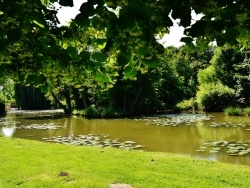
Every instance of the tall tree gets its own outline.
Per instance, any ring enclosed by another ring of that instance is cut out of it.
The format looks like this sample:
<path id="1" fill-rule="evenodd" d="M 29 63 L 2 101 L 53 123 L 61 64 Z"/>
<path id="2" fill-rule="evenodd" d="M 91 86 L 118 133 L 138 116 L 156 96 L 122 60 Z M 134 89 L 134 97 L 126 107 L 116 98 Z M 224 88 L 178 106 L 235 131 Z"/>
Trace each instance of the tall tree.
<path id="1" fill-rule="evenodd" d="M 227 43 L 233 45 L 240 45 L 247 48 L 249 44 L 249 10 L 250 4 L 247 0 L 224 1 L 207 1 L 203 0 L 198 2 L 193 0 L 176 1 L 164 0 L 89 0 L 81 5 L 80 12 L 68 27 L 58 27 L 57 11 L 53 5 L 56 1 L 62 6 L 73 6 L 73 0 L 31 0 L 19 1 L 1 0 L 0 5 L 0 75 L 9 75 L 25 85 L 33 84 L 48 93 L 57 90 L 59 84 L 63 89 L 66 104 L 58 101 L 67 110 L 71 111 L 72 106 L 69 101 L 73 98 L 69 91 L 81 88 L 86 77 L 92 79 L 97 83 L 109 84 L 113 82 L 114 72 L 118 70 L 123 72 L 124 78 L 133 78 L 141 69 L 154 68 L 160 64 L 160 57 L 164 52 L 163 46 L 157 42 L 157 36 L 161 36 L 168 32 L 173 23 L 169 16 L 170 14 L 175 19 L 180 19 L 179 25 L 184 26 L 186 36 L 181 39 L 190 46 L 194 46 L 193 41 L 198 45 L 205 45 L 215 40 L 219 46 Z M 201 19 L 192 25 L 191 10 L 204 15 Z M 94 30 L 100 32 L 98 36 L 80 37 L 78 32 L 90 32 Z M 75 36 L 74 42 L 65 44 L 66 39 L 72 40 Z M 85 44 L 80 48 L 73 43 Z"/>

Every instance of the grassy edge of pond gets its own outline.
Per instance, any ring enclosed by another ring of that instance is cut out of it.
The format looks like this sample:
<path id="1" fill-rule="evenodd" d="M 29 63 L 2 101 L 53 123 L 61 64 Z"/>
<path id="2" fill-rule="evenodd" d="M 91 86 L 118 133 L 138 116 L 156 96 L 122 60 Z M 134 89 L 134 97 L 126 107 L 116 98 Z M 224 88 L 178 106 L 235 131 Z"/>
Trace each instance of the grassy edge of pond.
<path id="1" fill-rule="evenodd" d="M 203 187 L 219 187 L 221 188 L 238 187 L 242 188 L 249 187 L 250 181 L 250 169 L 248 166 L 228 164 L 204 160 L 200 160 L 187 156 L 156 152 L 130 151 L 125 150 L 82 146 L 71 146 L 18 139 L 0 137 L 0 186 L 5 188 L 18 186 L 21 187 L 67 187 L 108 188 L 110 183 L 126 183 L 131 185 L 135 188 L 184 187 Z"/>

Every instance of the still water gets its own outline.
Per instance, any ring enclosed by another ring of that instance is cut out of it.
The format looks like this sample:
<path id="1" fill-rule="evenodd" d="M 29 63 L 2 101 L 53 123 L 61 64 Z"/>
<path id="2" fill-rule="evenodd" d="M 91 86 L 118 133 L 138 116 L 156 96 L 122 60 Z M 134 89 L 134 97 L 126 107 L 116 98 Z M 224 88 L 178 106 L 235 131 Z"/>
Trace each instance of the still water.
<path id="1" fill-rule="evenodd" d="M 237 164 L 250 165 L 250 155 L 238 156 L 231 156 L 227 151 L 211 152 L 211 150 L 204 149 L 204 143 L 209 142 L 215 142 L 222 141 L 236 143 L 237 142 L 245 143 L 243 145 L 250 147 L 250 117 L 230 117 L 226 116 L 222 113 L 214 113 L 206 115 L 208 119 L 199 119 L 197 115 L 188 114 L 176 115 L 178 122 L 166 125 L 161 124 L 155 125 L 158 120 L 163 122 L 174 117 L 165 115 L 156 118 L 130 119 L 86 119 L 82 117 L 67 117 L 51 118 L 51 116 L 47 116 L 47 112 L 43 112 L 41 113 L 30 114 L 24 113 L 10 113 L 4 118 L 0 118 L 0 133 L 2 136 L 44 141 L 45 138 L 61 136 L 73 136 L 93 134 L 94 135 L 106 135 L 111 139 L 115 139 L 121 142 L 128 141 L 133 141 L 140 145 L 146 146 L 142 150 L 151 151 L 156 151 L 190 155 L 199 158 L 231 163 Z M 42 125 L 51 125 L 58 126 L 57 129 L 47 129 L 43 130 L 33 129 L 31 128 L 27 129 L 25 128 L 39 126 Z M 178 117 L 192 117 L 192 120 L 179 121 Z"/>

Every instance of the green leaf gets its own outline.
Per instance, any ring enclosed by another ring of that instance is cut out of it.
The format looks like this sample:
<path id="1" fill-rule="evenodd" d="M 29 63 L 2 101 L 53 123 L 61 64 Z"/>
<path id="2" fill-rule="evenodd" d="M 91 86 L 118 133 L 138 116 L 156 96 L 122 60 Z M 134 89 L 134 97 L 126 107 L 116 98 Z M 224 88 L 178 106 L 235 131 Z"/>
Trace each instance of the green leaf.
<path id="1" fill-rule="evenodd" d="M 97 82 L 103 82 L 102 78 L 102 74 L 98 69 L 97 71 L 93 71 L 92 73 L 93 79 Z"/>
<path id="2" fill-rule="evenodd" d="M 68 50 L 70 56 L 78 56 L 78 54 L 76 48 L 72 46 L 68 46 L 67 50 Z"/>
<path id="3" fill-rule="evenodd" d="M 138 54 L 142 55 L 146 55 L 149 54 L 150 51 L 149 51 L 147 47 L 142 47 L 138 49 Z"/>
<path id="4" fill-rule="evenodd" d="M 99 73 L 95 74 L 94 79 L 99 82 L 112 83 L 112 81 L 109 75 L 107 74 L 109 73 L 103 73 L 99 71 L 97 72 Z M 95 77 L 96 76 L 98 77 Z"/>
<path id="5" fill-rule="evenodd" d="M 83 51 L 80 53 L 80 58 L 81 56 L 82 60 L 86 60 L 86 61 L 90 59 L 90 53 L 87 51 Z"/>
<path id="6" fill-rule="evenodd" d="M 131 58 L 131 54 L 125 53 L 122 53 L 118 54 L 117 58 L 117 62 L 119 66 L 124 66 L 129 63 Z"/>
<path id="7" fill-rule="evenodd" d="M 90 23 L 91 23 L 89 18 L 88 17 L 83 15 L 84 14 L 79 13 L 81 14 L 78 14 L 75 18 L 75 23 L 80 26 L 85 27 L 85 28 L 90 27 Z"/>
<path id="8" fill-rule="evenodd" d="M 104 50 L 107 40 L 106 38 L 99 38 L 101 39 L 97 39 L 95 40 L 98 45 L 98 48 L 102 50 L 103 48 Z"/>
<path id="9" fill-rule="evenodd" d="M 46 93 L 51 92 L 53 88 L 55 88 L 53 84 L 49 82 L 50 83 L 45 82 L 40 88 L 42 92 Z"/>
<path id="10" fill-rule="evenodd" d="M 92 27 L 98 30 L 102 30 L 105 29 L 106 26 L 104 22 L 103 24 L 103 21 L 102 21 L 97 17 L 96 16 L 91 19 Z"/>
<path id="11" fill-rule="evenodd" d="M 136 24 L 136 22 L 134 18 L 130 13 L 126 11 L 122 11 L 122 12 L 119 17 L 118 22 L 118 24 L 119 28 L 123 30 L 130 29 L 134 28 Z"/>
<path id="12" fill-rule="evenodd" d="M 41 91 L 41 92 L 46 93 L 48 93 L 50 89 L 49 90 L 49 85 L 46 83 L 40 87 Z"/>
<path id="13" fill-rule="evenodd" d="M 149 56 L 151 57 L 146 57 L 142 59 L 141 60 L 142 63 L 147 66 L 152 68 L 156 68 L 160 63 L 160 61 L 157 57 L 153 57 Z"/>
<path id="14" fill-rule="evenodd" d="M 72 46 L 68 46 L 67 50 L 68 50 L 69 55 L 73 61 L 77 61 L 81 58 L 79 56 L 76 48 Z"/>
<path id="15" fill-rule="evenodd" d="M 110 83 L 115 84 L 115 82 L 113 81 L 108 73 L 107 73 L 105 74 L 104 75 L 104 80 L 106 83 Z"/>
<path id="16" fill-rule="evenodd" d="M 200 20 L 198 21 L 194 24 L 190 27 L 192 28 L 185 29 L 185 34 L 189 36 L 190 36 L 194 37 L 192 38 L 202 36 L 205 34 L 205 29 L 207 25 L 207 22 L 204 20 Z"/>
<path id="17" fill-rule="evenodd" d="M 189 50 L 190 48 L 191 52 L 193 50 L 197 50 L 196 46 L 191 42 L 192 43 L 188 43 L 186 44 Z"/>
<path id="18" fill-rule="evenodd" d="M 74 5 L 73 0 L 59 0 L 59 4 L 63 6 L 68 6 L 73 7 Z"/>
<path id="19" fill-rule="evenodd" d="M 46 82 L 46 78 L 43 74 L 39 74 L 36 78 L 34 82 L 36 86 L 37 85 L 41 85 L 45 83 Z"/>
<path id="20" fill-rule="evenodd" d="M 98 4 L 103 5 L 104 3 L 104 2 L 99 0 L 91 0 L 87 1 L 92 5 L 96 5 L 97 4 L 100 5 Z"/>
<path id="21" fill-rule="evenodd" d="M 187 6 L 184 11 L 181 11 L 180 24 L 182 26 L 185 28 L 191 25 L 192 16 L 191 15 L 191 7 L 189 7 Z"/>
<path id="22" fill-rule="evenodd" d="M 34 83 L 36 78 L 37 78 L 36 75 L 31 74 L 27 74 L 29 75 L 26 75 L 25 84 L 29 84 Z"/>
<path id="23" fill-rule="evenodd" d="M 94 53 L 93 53 L 91 57 L 92 59 L 93 60 L 98 62 L 102 62 L 106 61 L 107 57 L 102 53 L 100 52 L 96 52 Z"/>
<path id="24" fill-rule="evenodd" d="M 86 64 L 85 66 L 87 70 L 91 71 L 95 70 L 95 66 L 93 61 L 89 60 Z"/>
<path id="25" fill-rule="evenodd" d="M 194 38 L 188 37 L 182 37 L 180 41 L 186 43 L 192 43 L 193 39 Z"/>
<path id="26" fill-rule="evenodd" d="M 87 2 L 86 2 L 82 4 L 80 8 L 80 10 L 81 14 L 82 14 L 88 17 L 91 16 L 95 15 L 95 11 L 94 7 L 91 3 Z"/>
<path id="27" fill-rule="evenodd" d="M 89 60 L 87 63 L 89 67 L 89 68 L 96 69 L 96 67 L 102 67 L 104 65 L 103 62 Z"/>
<path id="28" fill-rule="evenodd" d="M 108 41 L 107 40 L 106 38 L 99 38 L 95 40 L 97 44 L 103 45 L 104 44 Z"/>
<path id="29" fill-rule="evenodd" d="M 127 78 L 131 78 L 135 76 L 136 76 L 137 72 L 137 71 L 134 67 L 128 66 L 124 69 L 124 76 L 127 80 Z"/>

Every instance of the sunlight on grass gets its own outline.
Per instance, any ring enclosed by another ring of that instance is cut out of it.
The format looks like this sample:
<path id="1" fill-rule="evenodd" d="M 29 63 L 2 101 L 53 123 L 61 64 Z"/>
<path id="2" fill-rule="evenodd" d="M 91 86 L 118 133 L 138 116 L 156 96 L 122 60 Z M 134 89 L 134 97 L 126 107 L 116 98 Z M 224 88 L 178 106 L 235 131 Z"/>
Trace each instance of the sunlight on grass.
<path id="1" fill-rule="evenodd" d="M 84 147 L 70 146 L 17 139 L 4 138 L 0 138 L 1 145 L 0 150 L 1 154 L 0 159 L 0 187 L 68 187 L 107 188 L 109 184 L 118 182 L 130 184 L 134 187 L 142 188 L 177 187 L 226 187 L 247 187 L 250 183 L 250 168 L 246 166 L 240 166 L 196 159 L 186 156 L 155 152 L 131 151 L 107 148 L 103 149 L 95 147 Z"/>

